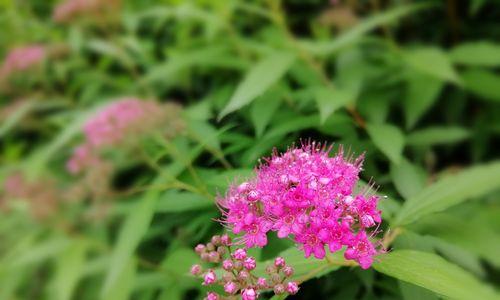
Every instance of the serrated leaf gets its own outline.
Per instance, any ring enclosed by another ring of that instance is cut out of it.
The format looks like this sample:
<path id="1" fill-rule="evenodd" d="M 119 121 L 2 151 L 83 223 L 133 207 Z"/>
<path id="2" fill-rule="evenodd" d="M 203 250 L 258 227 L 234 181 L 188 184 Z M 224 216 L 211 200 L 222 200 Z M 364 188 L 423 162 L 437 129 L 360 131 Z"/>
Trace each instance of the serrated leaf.
<path id="1" fill-rule="evenodd" d="M 219 120 L 228 114 L 237 110 L 253 101 L 254 99 L 262 94 L 285 74 L 295 60 L 295 55 L 286 52 L 272 54 L 262 60 L 250 69 L 243 80 L 238 86 L 235 92 L 223 110 L 219 113 Z"/>
<path id="2" fill-rule="evenodd" d="M 443 88 L 444 82 L 441 80 L 417 71 L 410 71 L 406 78 L 407 84 L 405 101 L 404 102 L 404 109 L 406 120 L 406 128 L 412 128 L 424 113 L 434 104 Z"/>
<path id="3" fill-rule="evenodd" d="M 454 83 L 460 83 L 460 80 L 449 59 L 445 52 L 438 48 L 428 47 L 426 48 L 421 48 L 407 51 L 404 55 L 404 59 L 408 65 L 418 71 L 440 80 L 447 81 Z"/>
<path id="4" fill-rule="evenodd" d="M 377 271 L 398 279 L 407 282 L 423 287 L 447 298 L 468 300 L 469 299 L 498 299 L 499 295 L 489 286 L 481 282 L 461 268 L 449 262 L 435 254 L 411 250 L 397 250 L 378 257 L 379 261 L 374 263 L 373 266 Z"/>
<path id="5" fill-rule="evenodd" d="M 370 137 L 373 142 L 381 152 L 385 154 L 393 163 L 397 164 L 401 161 L 403 148 L 404 148 L 405 140 L 404 135 L 398 127 L 388 124 L 367 124 L 366 128 Z"/>
<path id="6" fill-rule="evenodd" d="M 408 145 L 419 146 L 424 146 L 444 144 L 450 144 L 460 142 L 470 137 L 470 131 L 464 128 L 458 127 L 431 127 L 412 132 L 408 135 L 406 140 Z"/>
<path id="7" fill-rule="evenodd" d="M 322 125 L 328 118 L 328 117 L 338 109 L 346 105 L 354 100 L 355 96 L 351 91 L 330 87 L 319 87 L 315 89 L 315 98 L 316 102 L 320 115 L 320 121 Z"/>
<path id="8" fill-rule="evenodd" d="M 477 166 L 466 169 L 455 175 L 449 175 L 439 180 L 435 183 L 427 187 L 417 194 L 406 201 L 396 218 L 395 223 L 399 225 L 403 225 L 411 223 L 426 215 L 436 212 L 442 211 L 452 206 L 471 198 L 479 197 L 500 188 L 500 162 L 497 161 L 484 165 Z"/>
<path id="9" fill-rule="evenodd" d="M 461 74 L 464 84 L 465 88 L 469 90 L 483 99 L 492 101 L 496 102 L 500 102 L 500 76 L 496 75 L 494 72 L 482 69 L 471 69 L 465 71 Z"/>
<path id="10" fill-rule="evenodd" d="M 452 61 L 455 63 L 472 66 L 496 67 L 500 65 L 500 44 L 496 44 L 488 41 L 480 41 L 478 42 L 474 42 L 462 43 L 452 49 L 449 54 Z"/>

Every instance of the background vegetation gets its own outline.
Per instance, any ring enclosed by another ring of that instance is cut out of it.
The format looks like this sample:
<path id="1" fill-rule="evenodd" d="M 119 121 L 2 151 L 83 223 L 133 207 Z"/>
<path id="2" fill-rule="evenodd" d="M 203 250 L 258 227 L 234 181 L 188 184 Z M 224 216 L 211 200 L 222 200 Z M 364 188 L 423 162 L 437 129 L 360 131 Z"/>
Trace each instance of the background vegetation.
<path id="1" fill-rule="evenodd" d="M 33 189 L 19 197 L 1 196 L 0 239 L 0 299 L 196 299 L 205 296 L 205 288 L 187 272 L 197 259 L 191 248 L 223 229 L 212 219 L 220 215 L 213 202 L 216 193 L 224 193 L 229 183 L 248 177 L 260 157 L 269 155 L 273 147 L 283 150 L 303 138 L 345 145 L 356 153 L 366 152 L 363 180 L 376 179 L 379 193 L 389 197 L 381 203 L 389 253 L 381 256 L 370 270 L 342 267 L 331 262 L 304 259 L 289 242 L 271 238 L 270 246 L 254 253 L 262 262 L 281 252 L 297 270 L 296 276 L 305 280 L 296 299 L 497 299 L 500 276 L 500 164 L 498 160 L 500 100 L 500 3 L 496 1 L 398 1 L 202 0 L 125 1 L 103 15 L 83 16 L 61 24 L 52 20 L 55 1 L 26 1 L 0 0 L 0 57 L 5 57 L 11 48 L 35 43 L 51 47 L 51 54 L 39 67 L 23 73 L 1 88 L 0 102 L 0 179 L 4 184 L 13 173 L 22 174 Z M 81 124 L 107 101 L 125 96 L 179 103 L 184 109 L 173 117 L 183 122 L 183 130 L 172 139 L 149 137 L 105 151 L 114 168 L 111 174 L 98 173 L 89 186 L 112 178 L 107 193 L 80 193 L 85 178 L 70 175 L 64 165 L 82 139 Z M 35 217 L 49 202 L 55 210 L 47 217 Z M 39 199 L 51 186 L 50 202 Z"/>

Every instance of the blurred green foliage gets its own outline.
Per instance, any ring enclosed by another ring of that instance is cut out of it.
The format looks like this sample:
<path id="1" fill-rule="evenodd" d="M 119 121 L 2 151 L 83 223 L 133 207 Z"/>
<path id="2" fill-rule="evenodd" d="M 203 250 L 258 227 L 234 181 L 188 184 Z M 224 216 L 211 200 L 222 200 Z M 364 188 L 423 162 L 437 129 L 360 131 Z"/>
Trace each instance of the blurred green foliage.
<path id="1" fill-rule="evenodd" d="M 33 181 L 52 177 L 61 189 L 70 186 L 77 180 L 64 169 L 74 146 L 82 139 L 81 124 L 91 113 L 113 98 L 128 96 L 181 103 L 186 132 L 170 141 L 143 140 L 138 149 L 111 149 L 108 154 L 116 166 L 112 187 L 115 196 L 96 198 L 101 207 L 85 198 L 73 203 L 65 203 L 49 221 L 30 217 L 28 201 L 3 199 L 0 221 L 0 299 L 195 299 L 204 297 L 206 289 L 187 272 L 197 258 L 191 248 L 223 229 L 213 220 L 219 213 L 213 202 L 217 193 L 224 193 L 229 183 L 249 176 L 258 159 L 304 138 L 347 145 L 355 153 L 367 152 L 363 180 L 376 179 L 379 193 L 389 197 L 380 204 L 384 217 L 384 229 L 392 250 L 380 256 L 372 269 L 346 268 L 296 255 L 290 242 L 272 239 L 269 246 L 255 254 L 262 262 L 281 252 L 300 270 L 296 276 L 308 277 L 295 299 L 497 299 L 500 276 L 500 164 L 497 160 L 500 130 L 500 3 L 496 1 L 388 1 L 210 0 L 125 1 L 113 15 L 76 19 L 66 24 L 55 23 L 51 16 L 57 1 L 29 1 L 1 0 L 0 5 L 0 57 L 4 57 L 12 47 L 36 43 L 58 47 L 64 51 L 47 59 L 41 68 L 23 74 L 0 94 L 0 178 L 3 182 L 13 172 L 22 172 Z M 96 210 L 105 210 L 100 217 L 87 217 Z"/>

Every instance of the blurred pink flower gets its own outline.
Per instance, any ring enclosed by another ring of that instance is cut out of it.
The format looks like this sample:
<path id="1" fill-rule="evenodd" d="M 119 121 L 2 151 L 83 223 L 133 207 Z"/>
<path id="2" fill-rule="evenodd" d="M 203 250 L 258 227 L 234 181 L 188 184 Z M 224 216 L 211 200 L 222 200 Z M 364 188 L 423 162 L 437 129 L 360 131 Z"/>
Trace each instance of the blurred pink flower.
<path id="1" fill-rule="evenodd" d="M 5 58 L 3 64 L 0 69 L 0 79 L 8 78 L 12 74 L 25 71 L 35 66 L 40 64 L 46 56 L 46 49 L 44 46 L 35 44 L 27 46 L 15 48 L 10 51 Z"/>
<path id="2" fill-rule="evenodd" d="M 53 12 L 53 20 L 59 23 L 63 23 L 70 22 L 79 17 L 86 16 L 101 17 L 105 17 L 107 14 L 115 12 L 121 5 L 121 0 L 66 0 L 57 5 Z"/>

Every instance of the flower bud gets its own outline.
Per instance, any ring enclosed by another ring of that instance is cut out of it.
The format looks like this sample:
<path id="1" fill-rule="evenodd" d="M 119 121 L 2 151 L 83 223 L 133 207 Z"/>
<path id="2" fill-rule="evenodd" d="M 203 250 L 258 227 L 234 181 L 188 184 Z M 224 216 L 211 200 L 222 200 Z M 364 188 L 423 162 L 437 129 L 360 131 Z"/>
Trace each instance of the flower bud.
<path id="1" fill-rule="evenodd" d="M 245 249 L 241 248 L 239 249 L 238 249 L 233 253 L 233 257 L 237 260 L 243 261 L 241 260 L 243 260 L 247 257 L 247 253 Z"/>
<path id="2" fill-rule="evenodd" d="M 276 273 L 277 270 L 275 266 L 271 265 L 267 265 L 266 268 L 266 273 L 270 275 Z"/>
<path id="3" fill-rule="evenodd" d="M 235 294 L 237 292 L 238 288 L 238 287 L 236 283 L 232 281 L 228 281 L 224 286 L 224 291 L 229 294 Z"/>
<path id="4" fill-rule="evenodd" d="M 234 275 L 233 274 L 228 272 L 224 272 L 223 276 L 223 280 L 226 282 L 231 281 L 234 279 Z"/>
<path id="5" fill-rule="evenodd" d="M 205 274 L 204 279 L 203 285 L 209 285 L 215 283 L 217 279 L 216 275 L 213 270 L 210 270 Z"/>
<path id="6" fill-rule="evenodd" d="M 271 280 L 273 283 L 277 283 L 281 282 L 282 279 L 280 275 L 276 273 L 275 273 L 271 275 Z"/>
<path id="7" fill-rule="evenodd" d="M 293 295 L 297 293 L 299 289 L 298 284 L 296 282 L 292 281 L 290 282 L 288 282 L 287 285 L 286 289 L 289 294 Z"/>
<path id="8" fill-rule="evenodd" d="M 260 289 L 264 289 L 268 288 L 267 280 L 265 278 L 261 277 L 259 277 L 257 281 L 257 284 Z"/>
<path id="9" fill-rule="evenodd" d="M 256 300 L 258 297 L 258 295 L 256 291 L 252 288 L 247 288 L 243 290 L 241 294 L 242 298 L 242 300 Z"/>
<path id="10" fill-rule="evenodd" d="M 243 264 L 246 269 L 250 271 L 256 268 L 256 263 L 255 258 L 251 257 L 247 257 L 244 261 Z"/>
<path id="11" fill-rule="evenodd" d="M 248 271 L 244 270 L 243 270 L 239 272 L 238 277 L 239 280 L 244 281 L 248 280 L 250 277 L 250 275 Z"/>
<path id="12" fill-rule="evenodd" d="M 278 295 L 280 295 L 284 293 L 285 291 L 285 286 L 283 284 L 279 283 L 280 284 L 276 284 L 273 289 L 275 294 Z"/>
<path id="13" fill-rule="evenodd" d="M 215 248 L 214 244 L 210 243 L 209 243 L 206 245 L 206 249 L 209 251 L 214 251 L 215 249 Z"/>
<path id="14" fill-rule="evenodd" d="M 231 271 L 233 267 L 233 262 L 231 260 L 227 259 L 223 261 L 222 265 L 223 269 L 227 271 Z"/>
<path id="15" fill-rule="evenodd" d="M 214 251 L 213 251 L 209 253 L 209 261 L 213 263 L 218 263 L 220 260 L 220 256 L 218 252 Z"/>
<path id="16" fill-rule="evenodd" d="M 213 292 L 208 292 L 206 298 L 205 296 L 205 300 L 219 300 L 219 295 Z"/>
<path id="17" fill-rule="evenodd" d="M 217 248 L 217 252 L 222 256 L 227 252 L 227 250 L 224 246 L 220 246 Z"/>
<path id="18" fill-rule="evenodd" d="M 293 268 L 289 266 L 285 266 L 283 269 L 283 273 L 284 273 L 286 277 L 291 277 L 293 275 L 294 271 L 294 269 Z"/>
<path id="19" fill-rule="evenodd" d="M 233 264 L 233 268 L 238 271 L 242 270 L 243 268 L 243 263 L 240 261 L 235 261 Z"/>
<path id="20" fill-rule="evenodd" d="M 201 254 L 205 251 L 206 248 L 205 245 L 201 244 L 198 244 L 195 248 L 195 252 L 200 255 Z"/>
<path id="21" fill-rule="evenodd" d="M 210 258 L 210 257 L 209 253 L 205 252 L 203 253 L 202 253 L 200 257 L 202 261 L 208 262 Z"/>
<path id="22" fill-rule="evenodd" d="M 276 257 L 275 262 L 274 260 L 274 265 L 279 268 L 285 266 L 285 259 L 282 257 Z"/>
<path id="23" fill-rule="evenodd" d="M 243 193 L 247 191 L 248 191 L 248 190 L 250 186 L 251 185 L 247 182 L 244 182 L 240 184 L 237 189 L 239 193 Z"/>
<path id="24" fill-rule="evenodd" d="M 221 237 L 218 235 L 214 235 L 211 240 L 211 243 L 215 246 L 219 246 L 221 243 Z"/>
<path id="25" fill-rule="evenodd" d="M 247 200 L 251 202 L 257 201 L 259 197 L 259 193 L 257 191 L 253 190 L 249 192 L 247 196 Z"/>
<path id="26" fill-rule="evenodd" d="M 225 246 L 230 246 L 231 244 L 231 237 L 230 239 L 229 235 L 225 234 L 221 236 L 221 244 Z"/>
<path id="27" fill-rule="evenodd" d="M 202 271 L 202 269 L 200 265 L 199 264 L 195 264 L 194 266 L 193 264 L 190 270 L 191 274 L 197 276 L 195 275 L 200 275 Z"/>

